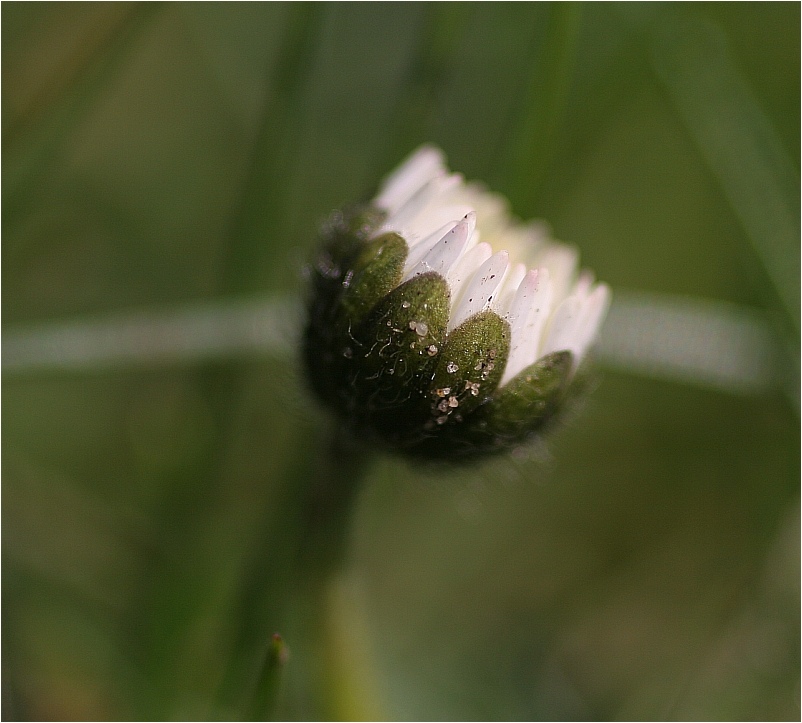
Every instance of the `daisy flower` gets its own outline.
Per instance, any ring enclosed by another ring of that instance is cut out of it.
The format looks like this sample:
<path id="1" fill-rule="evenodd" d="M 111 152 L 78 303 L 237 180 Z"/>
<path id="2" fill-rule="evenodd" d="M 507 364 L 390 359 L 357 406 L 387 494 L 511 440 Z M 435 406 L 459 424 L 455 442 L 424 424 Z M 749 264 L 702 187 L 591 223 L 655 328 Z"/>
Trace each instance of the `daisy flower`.
<path id="1" fill-rule="evenodd" d="M 323 230 L 323 244 L 309 270 L 311 286 L 304 354 L 310 384 L 318 395 L 357 436 L 406 455 L 431 459 L 471 459 L 526 443 L 556 413 L 578 368 L 597 336 L 609 304 L 609 287 L 595 282 L 592 273 L 578 270 L 578 254 L 574 248 L 551 240 L 543 224 L 518 222 L 510 213 L 505 199 L 448 171 L 442 150 L 424 145 L 387 177 L 371 203 L 333 216 Z"/>

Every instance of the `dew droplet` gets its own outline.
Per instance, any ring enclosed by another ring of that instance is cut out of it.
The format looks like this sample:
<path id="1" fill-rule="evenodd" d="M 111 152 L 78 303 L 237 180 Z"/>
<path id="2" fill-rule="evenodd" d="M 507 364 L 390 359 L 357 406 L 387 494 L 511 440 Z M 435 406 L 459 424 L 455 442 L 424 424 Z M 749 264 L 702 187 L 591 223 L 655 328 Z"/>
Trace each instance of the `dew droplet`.
<path id="1" fill-rule="evenodd" d="M 457 364 L 452 361 L 447 363 L 446 369 L 447 373 L 452 374 L 456 372 L 459 368 Z"/>
<path id="2" fill-rule="evenodd" d="M 433 356 L 437 354 L 439 348 L 435 345 L 431 345 L 427 348 L 427 352 L 429 356 Z"/>
<path id="3" fill-rule="evenodd" d="M 411 306 L 410 302 L 406 301 L 403 301 L 401 305 L 402 307 L 402 308 L 406 309 L 410 307 Z"/>

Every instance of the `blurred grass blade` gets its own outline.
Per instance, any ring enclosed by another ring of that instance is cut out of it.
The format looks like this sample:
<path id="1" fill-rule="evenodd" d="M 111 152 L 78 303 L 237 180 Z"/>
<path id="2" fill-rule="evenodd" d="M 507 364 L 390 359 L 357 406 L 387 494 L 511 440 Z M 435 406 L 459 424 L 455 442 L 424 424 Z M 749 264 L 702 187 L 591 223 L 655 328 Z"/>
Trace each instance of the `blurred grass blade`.
<path id="1" fill-rule="evenodd" d="M 390 151 L 387 158 L 376 167 L 375 178 L 384 175 L 388 168 L 392 168 L 415 147 L 429 140 L 428 134 L 431 116 L 438 96 L 454 61 L 454 54 L 470 8 L 462 3 L 423 3 L 423 16 L 418 43 L 392 117 L 393 129 L 388 132 Z"/>
<path id="2" fill-rule="evenodd" d="M 798 335 L 800 320 L 800 258 L 799 185 L 798 178 L 770 120 L 766 115 L 729 54 L 723 34 L 714 25 L 691 21 L 683 21 L 669 13 L 658 13 L 651 24 L 652 56 L 656 71 L 705 160 L 721 187 L 746 233 Z"/>
<path id="3" fill-rule="evenodd" d="M 69 139 L 92 108 L 103 91 L 110 85 L 125 62 L 131 49 L 163 5 L 154 2 L 135 4 L 107 39 L 97 47 L 63 93 L 27 122 L 15 127 L 3 139 L 3 227 L 5 232 L 30 208 L 35 208 L 42 198 L 42 187 L 51 177 Z"/>
<path id="4" fill-rule="evenodd" d="M 47 372 L 94 372 L 106 369 L 203 362 L 210 359 L 229 358 L 256 352 L 271 355 L 289 355 L 294 348 L 293 340 L 299 323 L 300 310 L 292 300 L 267 299 L 189 306 L 174 310 L 89 318 L 82 321 L 43 324 L 4 334 L 2 348 L 2 368 L 4 373 L 25 374 Z"/>
<path id="5" fill-rule="evenodd" d="M 221 292 L 225 294 L 252 290 L 255 285 L 254 270 L 265 266 L 270 249 L 269 239 L 278 237 L 287 232 L 289 180 L 292 176 L 296 156 L 302 140 L 301 107 L 309 76 L 318 55 L 315 51 L 326 12 L 326 5 L 322 3 L 301 2 L 293 4 L 276 64 L 272 73 L 262 123 L 252 155 L 251 167 L 241 195 L 240 206 L 233 222 L 227 254 L 223 263 Z"/>
<path id="6" fill-rule="evenodd" d="M 525 217 L 533 215 L 539 186 L 543 182 L 548 163 L 551 158 L 554 141 L 565 103 L 574 67 L 581 14 L 581 4 L 568 2 L 551 3 L 546 35 L 541 48 L 534 54 L 529 83 L 513 126 L 513 139 L 510 149 L 508 166 L 510 170 L 509 196 L 516 213 Z"/>
<path id="7" fill-rule="evenodd" d="M 270 720 L 276 705 L 276 699 L 278 695 L 282 670 L 287 662 L 289 655 L 289 651 L 281 635 L 274 632 L 268 644 L 264 663 L 253 699 L 250 714 L 247 719 L 254 721 Z"/>
<path id="8" fill-rule="evenodd" d="M 617 291 L 603 330 L 598 350 L 599 361 L 609 367 L 654 377 L 678 381 L 738 394 L 762 394 L 777 386 L 778 350 L 765 319 L 753 311 L 726 303 L 661 295 L 631 294 Z"/>

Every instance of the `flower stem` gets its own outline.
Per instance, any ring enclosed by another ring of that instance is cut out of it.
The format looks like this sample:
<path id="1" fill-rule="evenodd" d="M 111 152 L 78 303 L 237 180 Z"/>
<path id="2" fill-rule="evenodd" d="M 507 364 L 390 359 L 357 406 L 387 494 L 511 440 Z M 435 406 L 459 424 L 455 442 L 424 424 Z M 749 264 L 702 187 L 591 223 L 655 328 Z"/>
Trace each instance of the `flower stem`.
<path id="1" fill-rule="evenodd" d="M 288 704 L 293 710 L 281 712 L 293 718 L 329 719 L 331 679 L 328 670 L 335 655 L 326 649 L 328 636 L 326 630 L 331 584 L 340 571 L 347 551 L 351 515 L 370 457 L 364 449 L 356 446 L 339 429 L 315 452 L 309 452 L 309 439 L 304 446 L 305 461 L 287 480 L 283 500 L 269 524 L 271 528 L 269 535 L 255 552 L 253 568 L 246 577 L 235 615 L 239 623 L 233 641 L 233 654 L 218 699 L 220 711 L 239 709 L 244 720 L 263 720 L 275 714 L 284 673 L 292 680 L 294 694 Z M 275 649 L 277 632 L 282 640 L 281 656 L 277 657 Z"/>
<path id="2" fill-rule="evenodd" d="M 318 463 L 315 477 L 311 479 L 304 505 L 302 524 L 306 533 L 302 538 L 299 550 L 298 569 L 309 575 L 328 576 L 339 569 L 346 549 L 348 538 L 350 516 L 361 479 L 371 458 L 364 447 L 359 446 L 341 430 L 337 429 Z"/>
<path id="3" fill-rule="evenodd" d="M 300 533 L 293 590 L 296 597 L 292 615 L 297 643 L 306 655 L 301 662 L 307 708 L 300 713 L 302 718 L 313 720 L 337 719 L 336 706 L 338 683 L 342 678 L 341 667 L 349 665 L 339 650 L 334 649 L 329 629 L 331 625 L 331 595 L 333 584 L 341 572 L 346 556 L 350 534 L 352 511 L 371 457 L 338 428 L 318 460 L 301 501 Z"/>

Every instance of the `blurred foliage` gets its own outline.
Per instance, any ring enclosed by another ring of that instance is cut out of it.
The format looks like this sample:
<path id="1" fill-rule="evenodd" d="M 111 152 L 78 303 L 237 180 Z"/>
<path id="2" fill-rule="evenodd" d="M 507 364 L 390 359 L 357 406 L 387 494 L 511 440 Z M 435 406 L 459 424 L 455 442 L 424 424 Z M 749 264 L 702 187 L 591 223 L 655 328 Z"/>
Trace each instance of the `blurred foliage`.
<path id="1" fill-rule="evenodd" d="M 325 423 L 311 407 L 292 359 L 256 359 L 233 363 L 3 380 L 3 717 L 13 719 L 231 718 L 259 678 L 274 632 L 281 632 L 289 651 L 280 683 L 278 717 L 433 719 L 793 719 L 799 716 L 799 419 L 783 398 L 735 397 L 611 372 L 563 428 L 529 455 L 469 471 L 422 470 L 384 459 L 370 466 L 355 510 L 346 571 L 324 596 L 306 599 L 299 579 L 297 493 L 319 473 L 314 459 L 325 442 Z M 584 263 L 613 287 L 722 299 L 766 310 L 791 348 L 798 347 L 798 226 L 800 11 L 798 3 L 625 4 L 433 3 L 238 4 L 4 3 L 2 9 L 3 319 L 7 327 L 95 312 L 260 293 L 295 295 L 317 225 L 330 210 L 370 194 L 380 176 L 421 141 L 440 143 L 454 168 L 509 195 L 517 214 L 547 218 L 557 236 L 580 244 Z M 672 76 L 671 57 L 700 57 L 713 36 L 726 85 L 700 96 L 693 65 Z M 746 174 L 755 167 L 765 170 L 771 209 L 755 203 Z M 316 659 L 329 660 L 322 701 L 308 701 Z M 728 88 L 727 138 L 717 135 L 713 102 Z M 796 222 L 794 238 L 770 234 L 777 209 Z M 741 146 L 746 145 L 752 165 L 729 162 Z M 785 258 L 792 274 L 771 264 Z"/>

